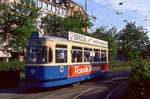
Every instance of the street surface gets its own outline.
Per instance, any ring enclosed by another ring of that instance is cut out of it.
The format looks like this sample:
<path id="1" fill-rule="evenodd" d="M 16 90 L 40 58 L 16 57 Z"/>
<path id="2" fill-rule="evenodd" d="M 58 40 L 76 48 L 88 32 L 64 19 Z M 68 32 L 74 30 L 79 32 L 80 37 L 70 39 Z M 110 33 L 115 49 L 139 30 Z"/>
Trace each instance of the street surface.
<path id="1" fill-rule="evenodd" d="M 127 78 L 129 74 L 129 71 L 127 70 L 122 70 L 120 71 L 110 72 L 106 78 L 102 79 L 98 78 L 99 79 L 94 79 L 82 82 L 81 82 L 79 86 L 76 86 L 72 87 L 71 85 L 63 86 L 59 87 L 51 88 L 44 90 L 33 91 L 26 93 L 24 92 L 23 88 L 18 88 L 4 89 L 0 89 L 0 99 L 105 99 L 105 98 L 110 92 L 112 90 L 117 86 L 123 82 L 127 81 Z"/>

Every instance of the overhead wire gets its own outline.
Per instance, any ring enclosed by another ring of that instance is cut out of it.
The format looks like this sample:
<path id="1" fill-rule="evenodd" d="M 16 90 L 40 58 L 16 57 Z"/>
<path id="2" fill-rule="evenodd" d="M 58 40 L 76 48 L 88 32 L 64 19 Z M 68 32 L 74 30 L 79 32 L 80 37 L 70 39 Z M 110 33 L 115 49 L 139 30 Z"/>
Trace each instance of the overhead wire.
<path id="1" fill-rule="evenodd" d="M 109 2 L 110 1 L 106 0 L 107 3 L 115 13 L 115 14 L 119 16 L 125 20 L 127 21 L 130 20 L 131 22 L 131 18 L 132 19 L 136 21 L 137 19 L 141 19 L 142 18 L 136 17 L 132 17 L 134 16 L 125 15 L 122 11 L 121 13 L 119 12 L 115 9 L 114 8 Z M 133 12 L 138 12 L 138 10 L 133 10 Z"/>
<path id="2" fill-rule="evenodd" d="M 115 14 L 123 19 L 123 21 L 126 20 L 126 21 L 130 20 L 131 22 L 131 19 L 135 20 L 136 22 L 138 18 L 139 19 L 146 20 L 144 16 L 144 18 L 135 17 L 134 15 L 134 17 L 132 16 L 126 15 L 122 12 L 120 10 L 120 12 L 113 7 L 108 0 L 105 0 L 109 7 L 104 6 L 106 5 L 98 4 L 101 5 L 103 8 L 110 9 L 114 12 L 115 12 Z M 128 0 L 124 2 L 121 3 L 128 3 L 130 1 Z M 131 12 L 138 12 L 138 10 L 134 10 Z M 93 2 L 92 0 L 91 2 Z M 143 12 L 145 12 L 144 10 Z M 141 12 L 141 11 L 140 10 L 140 12 Z M 148 18 L 148 20 L 149 20 L 149 19 Z"/>
<path id="3" fill-rule="evenodd" d="M 119 12 L 115 9 L 114 8 L 110 3 L 108 0 L 106 0 L 106 2 L 111 8 L 115 13 L 115 14 L 119 16 L 127 21 L 133 19 L 136 21 L 137 19 L 141 19 L 141 18 L 137 17 L 130 16 L 128 15 L 124 15 L 124 13 L 122 11 L 121 13 Z M 142 18 L 142 21 L 143 20 L 146 21 L 144 20 L 148 21 L 149 20 L 150 22 L 150 16 L 149 19 L 146 15 L 147 18 L 143 17 L 145 18 Z M 133 12 L 138 12 L 138 10 L 133 10 Z M 145 12 L 144 10 L 143 12 Z M 126 0 L 126 2 L 127 2 L 127 1 Z M 123 1 L 123 3 L 124 3 L 124 2 Z M 141 12 L 141 11 L 140 10 L 140 12 Z M 146 10 L 146 12 L 147 12 L 147 11 Z M 129 18 L 131 19 L 128 19 Z"/>
<path id="4" fill-rule="evenodd" d="M 111 8 L 115 13 L 115 14 L 119 16 L 125 20 L 128 20 L 128 18 L 124 16 L 121 16 L 121 14 L 124 14 L 119 12 L 115 9 L 114 8 L 111 4 L 110 4 L 108 0 L 105 0 L 106 2 L 109 6 L 110 8 L 111 6 Z"/>
<path id="5" fill-rule="evenodd" d="M 111 3 L 110 5 L 110 2 L 107 0 L 105 0 L 108 6 L 108 7 L 104 5 L 100 4 L 98 4 L 105 8 L 110 10 L 111 9 L 114 13 L 115 11 L 115 14 L 123 19 L 123 22 L 127 22 L 131 21 L 132 18 L 132 22 L 134 19 L 134 21 L 140 23 L 138 22 L 142 23 L 139 21 L 137 21 L 137 19 L 141 19 L 142 18 L 137 17 L 133 17 L 133 16 L 126 15 L 122 12 L 120 12 L 113 7 Z M 103 21 L 101 22 L 108 23 L 107 21 L 100 20 Z M 133 12 L 138 12 L 138 10 L 133 10 Z M 108 24 L 112 24 L 114 23 L 110 23 Z M 145 18 L 142 19 L 143 21 L 144 19 Z M 124 3 L 124 2 L 123 1 L 123 3 Z M 118 4 L 119 4 L 119 3 L 118 2 Z M 147 19 L 145 19 L 145 20 L 146 20 Z M 118 24 L 119 24 L 119 23 L 118 22 Z"/>
<path id="6" fill-rule="evenodd" d="M 108 10 L 111 10 L 111 8 L 101 4 L 97 4 L 100 5 L 102 7 L 108 9 Z M 99 20 L 102 21 L 103 23 L 114 24 L 103 20 Z M 118 22 L 115 22 L 116 24 L 120 24 Z M 108 15 L 108 14 L 104 14 L 104 15 Z M 97 15 L 93 15 L 97 17 Z M 93 1 L 90 1 L 94 3 Z M 114 15 L 114 14 L 111 14 L 111 15 Z M 94 9 L 96 9 L 95 7 Z M 93 10 L 91 10 L 92 12 Z M 109 13 L 110 14 L 110 13 Z"/>

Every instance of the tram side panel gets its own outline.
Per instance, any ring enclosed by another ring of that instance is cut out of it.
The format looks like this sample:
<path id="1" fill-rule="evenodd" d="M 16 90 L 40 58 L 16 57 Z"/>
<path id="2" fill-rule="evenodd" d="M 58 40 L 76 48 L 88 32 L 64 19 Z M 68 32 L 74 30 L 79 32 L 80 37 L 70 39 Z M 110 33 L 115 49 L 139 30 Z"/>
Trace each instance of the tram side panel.
<path id="1" fill-rule="evenodd" d="M 26 66 L 25 71 L 26 75 L 27 85 L 29 88 L 37 88 L 50 87 L 64 85 L 69 84 L 80 81 L 96 77 L 103 76 L 105 73 L 106 72 L 102 70 L 100 65 L 85 64 L 83 65 L 74 65 L 58 66 Z"/>
<path id="2" fill-rule="evenodd" d="M 54 82 L 67 79 L 68 71 L 67 73 L 68 69 L 68 66 L 27 66 L 25 67 L 26 83 L 27 87 L 34 87 L 38 88 L 42 87 L 57 86 L 58 84 L 56 83 L 54 83 Z M 60 86 L 61 84 L 59 82 Z"/>
<path id="3" fill-rule="evenodd" d="M 102 64 L 86 64 L 76 65 L 72 65 L 68 66 L 68 78 L 77 78 L 76 81 L 79 81 L 88 79 L 96 77 L 101 77 L 105 76 L 105 75 L 108 71 L 108 64 L 106 63 Z"/>

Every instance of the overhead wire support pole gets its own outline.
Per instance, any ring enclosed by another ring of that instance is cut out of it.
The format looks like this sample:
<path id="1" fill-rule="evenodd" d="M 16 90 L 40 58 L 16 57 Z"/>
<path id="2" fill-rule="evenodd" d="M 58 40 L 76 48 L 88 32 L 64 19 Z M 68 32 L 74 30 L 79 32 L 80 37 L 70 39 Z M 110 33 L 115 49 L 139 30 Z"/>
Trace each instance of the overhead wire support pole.
<path id="1" fill-rule="evenodd" d="M 87 0 L 85 0 L 85 12 L 87 15 Z"/>

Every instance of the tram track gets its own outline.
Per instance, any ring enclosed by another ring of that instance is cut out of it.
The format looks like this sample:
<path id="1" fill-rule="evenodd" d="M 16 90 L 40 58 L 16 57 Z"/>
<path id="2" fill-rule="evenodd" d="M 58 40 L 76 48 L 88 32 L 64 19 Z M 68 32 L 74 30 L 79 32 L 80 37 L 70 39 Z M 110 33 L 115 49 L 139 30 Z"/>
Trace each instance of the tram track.
<path id="1" fill-rule="evenodd" d="M 76 99 L 82 95 L 94 89 L 95 88 L 90 88 L 82 92 L 78 95 L 77 95 L 71 99 Z"/>
<path id="2" fill-rule="evenodd" d="M 55 88 L 48 90 L 40 92 L 32 93 L 26 93 L 28 94 L 20 93 L 11 93 L 10 90 L 7 94 L 7 91 L 3 92 L 2 90 L 0 93 L 0 99 L 29 99 L 30 96 L 30 99 L 55 99 L 59 98 L 64 99 L 87 99 L 88 96 L 88 99 L 105 99 L 105 98 L 111 91 L 112 90 L 121 83 L 125 82 L 127 79 L 128 75 L 128 71 L 120 71 L 118 72 L 112 72 L 107 75 L 109 76 L 102 80 L 103 79 L 92 79 L 88 81 L 81 82 L 80 86 L 76 87 L 72 87 L 68 86 L 58 87 L 56 90 Z"/>
<path id="3" fill-rule="evenodd" d="M 113 94 L 114 94 L 120 89 L 122 89 L 120 88 L 128 83 L 128 81 L 127 81 L 125 82 L 124 82 L 115 87 L 106 97 L 105 99 L 113 99 Z"/>
<path id="4" fill-rule="evenodd" d="M 113 94 L 114 93 L 119 89 L 117 88 L 119 88 L 123 85 L 124 85 L 125 82 L 126 84 L 126 79 L 128 78 L 124 77 L 126 78 L 119 78 L 121 79 L 117 78 L 119 79 L 106 80 L 100 83 L 102 85 L 100 86 L 94 86 L 90 88 L 89 88 L 86 90 L 85 90 L 81 93 L 77 95 L 70 99 L 106 99 L 104 98 L 108 99 L 112 99 L 110 98 Z"/>
<path id="5" fill-rule="evenodd" d="M 112 90 L 116 89 L 117 86 L 121 86 L 122 84 L 123 82 L 123 84 L 127 82 L 128 76 L 130 71 L 126 72 L 128 71 L 123 72 L 125 71 L 121 72 L 123 71 L 120 72 L 115 72 L 117 73 L 110 72 L 108 75 L 108 77 L 100 82 L 98 83 L 102 86 L 94 86 L 93 85 L 92 90 L 88 90 L 90 89 L 89 87 L 86 91 L 85 89 L 85 92 L 81 93 L 80 94 L 75 96 L 75 98 L 73 97 L 72 99 L 104 99 L 109 96 L 107 95 L 111 93 L 113 94 L 115 91 Z"/>

